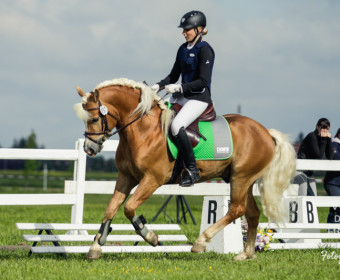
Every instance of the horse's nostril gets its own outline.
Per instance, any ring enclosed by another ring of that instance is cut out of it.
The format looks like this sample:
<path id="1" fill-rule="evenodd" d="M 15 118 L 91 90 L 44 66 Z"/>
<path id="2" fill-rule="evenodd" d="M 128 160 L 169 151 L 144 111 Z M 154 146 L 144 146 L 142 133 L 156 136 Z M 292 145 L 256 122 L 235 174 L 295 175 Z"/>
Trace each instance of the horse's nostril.
<path id="1" fill-rule="evenodd" d="M 88 147 L 84 147 L 84 149 L 85 153 L 89 155 L 90 156 L 94 155 L 95 154 L 94 149 Z"/>

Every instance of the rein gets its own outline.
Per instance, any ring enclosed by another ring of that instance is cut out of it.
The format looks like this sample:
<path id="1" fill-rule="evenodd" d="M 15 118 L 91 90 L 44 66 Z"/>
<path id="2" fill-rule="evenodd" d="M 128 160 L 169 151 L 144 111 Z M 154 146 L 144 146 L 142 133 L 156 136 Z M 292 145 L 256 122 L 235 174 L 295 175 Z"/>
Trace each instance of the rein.
<path id="1" fill-rule="evenodd" d="M 113 118 L 117 121 L 117 123 L 116 128 L 118 125 L 118 118 L 109 112 L 106 106 L 101 104 L 100 100 L 98 100 L 98 104 L 99 106 L 94 108 L 88 109 L 83 108 L 84 110 L 89 111 L 99 110 L 99 114 L 102 121 L 102 127 L 104 127 L 104 130 L 100 132 L 89 132 L 85 131 L 84 136 L 91 141 L 99 145 L 101 145 L 108 139 L 119 132 L 132 124 L 143 117 L 147 113 L 145 112 L 140 116 L 131 121 L 125 125 L 116 129 L 116 131 L 112 132 L 108 129 L 108 123 L 106 115 L 107 116 L 108 115 Z M 104 135 L 104 137 L 99 141 L 92 138 L 91 135 Z M 150 111 L 155 107 L 158 103 L 154 103 L 156 104 L 152 105 Z M 158 100 L 163 100 L 163 99 L 167 94 Z M 93 94 L 93 91 L 89 93 Z"/>

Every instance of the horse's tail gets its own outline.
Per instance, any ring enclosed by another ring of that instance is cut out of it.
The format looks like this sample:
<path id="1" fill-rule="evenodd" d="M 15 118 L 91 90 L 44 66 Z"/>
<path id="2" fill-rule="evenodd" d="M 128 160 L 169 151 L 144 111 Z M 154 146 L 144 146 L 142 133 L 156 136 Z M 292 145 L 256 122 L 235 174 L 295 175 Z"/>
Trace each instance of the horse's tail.
<path id="1" fill-rule="evenodd" d="M 275 152 L 274 157 L 268 168 L 265 172 L 260 181 L 261 191 L 261 200 L 264 214 L 268 217 L 271 222 L 280 223 L 288 222 L 288 210 L 283 203 L 283 193 L 289 186 L 291 180 L 295 173 L 296 167 L 296 154 L 294 149 L 288 138 L 288 136 L 274 129 L 268 129 L 269 132 L 275 143 Z"/>

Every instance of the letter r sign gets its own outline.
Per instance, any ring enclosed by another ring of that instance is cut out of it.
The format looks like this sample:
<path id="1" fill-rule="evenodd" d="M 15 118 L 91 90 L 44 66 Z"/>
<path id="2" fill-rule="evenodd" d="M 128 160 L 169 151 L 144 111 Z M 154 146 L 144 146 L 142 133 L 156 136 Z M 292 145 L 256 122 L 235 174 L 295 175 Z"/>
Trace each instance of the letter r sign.
<path id="1" fill-rule="evenodd" d="M 212 224 L 216 223 L 217 216 L 216 212 L 217 208 L 217 201 L 215 200 L 209 200 L 208 205 L 208 219 L 207 224 Z"/>

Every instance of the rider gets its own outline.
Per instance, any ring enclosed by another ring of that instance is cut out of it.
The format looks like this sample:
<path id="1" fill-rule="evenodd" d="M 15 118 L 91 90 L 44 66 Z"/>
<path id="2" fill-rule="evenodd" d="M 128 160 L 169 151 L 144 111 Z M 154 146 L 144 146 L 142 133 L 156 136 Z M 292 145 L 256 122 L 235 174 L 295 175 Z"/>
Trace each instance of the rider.
<path id="1" fill-rule="evenodd" d="M 207 42 L 203 41 L 202 36 L 206 35 L 208 31 L 206 27 L 206 17 L 201 11 L 192 11 L 185 14 L 181 19 L 179 27 L 183 29 L 182 33 L 187 43 L 182 44 L 178 50 L 175 63 L 169 75 L 152 87 L 154 91 L 164 88 L 166 92 L 171 94 L 170 103 L 177 103 L 183 106 L 181 110 L 174 119 L 171 125 L 171 131 L 177 143 L 186 168 L 186 173 L 182 176 L 180 186 L 190 186 L 200 179 L 199 171 L 197 168 L 192 146 L 185 131 L 186 128 L 201 115 L 212 102 L 211 95 L 211 79 L 215 55 L 213 49 Z M 178 80 L 181 74 L 181 84 L 175 84 Z"/>

